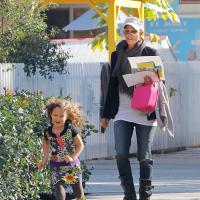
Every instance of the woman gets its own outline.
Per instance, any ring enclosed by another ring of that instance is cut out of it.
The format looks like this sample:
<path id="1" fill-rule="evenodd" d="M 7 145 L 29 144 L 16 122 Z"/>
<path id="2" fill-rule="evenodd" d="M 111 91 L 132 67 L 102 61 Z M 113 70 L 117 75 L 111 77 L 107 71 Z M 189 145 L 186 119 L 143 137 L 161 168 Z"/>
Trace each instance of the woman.
<path id="1" fill-rule="evenodd" d="M 146 56 L 156 56 L 157 54 L 156 50 L 151 48 L 146 45 L 142 37 L 143 35 L 143 24 L 141 20 L 135 17 L 128 17 L 124 24 L 124 32 L 125 40 L 122 40 L 117 46 L 116 51 L 112 52 L 111 59 L 111 74 L 106 101 L 101 121 L 102 128 L 106 128 L 109 122 L 109 119 L 114 118 L 114 128 L 115 146 L 118 170 L 119 172 L 119 177 L 121 181 L 121 185 L 124 191 L 124 200 L 137 200 L 133 179 L 129 157 L 129 152 L 131 144 L 131 139 L 134 129 L 136 130 L 137 144 L 138 151 L 137 156 L 140 166 L 140 183 L 139 194 L 140 200 L 150 200 L 152 185 L 151 185 L 153 162 L 151 155 L 151 149 L 154 135 L 157 124 L 154 113 L 148 116 L 146 114 L 136 110 L 131 109 L 131 97 L 133 93 L 133 87 L 127 87 L 122 75 L 131 73 L 131 68 L 127 57 Z"/>

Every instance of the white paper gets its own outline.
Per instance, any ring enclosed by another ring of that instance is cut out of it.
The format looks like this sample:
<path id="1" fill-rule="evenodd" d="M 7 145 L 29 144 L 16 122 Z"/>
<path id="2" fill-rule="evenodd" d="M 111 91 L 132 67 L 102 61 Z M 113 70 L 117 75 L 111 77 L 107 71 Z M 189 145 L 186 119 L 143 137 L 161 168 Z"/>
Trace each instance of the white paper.
<path id="1" fill-rule="evenodd" d="M 140 56 L 136 57 L 128 57 L 128 59 L 130 63 L 132 69 L 137 68 L 138 68 L 137 65 L 138 63 L 153 62 L 155 62 L 153 63 L 157 66 L 161 66 L 161 69 L 164 70 L 164 68 L 163 63 L 160 57 L 161 56 Z"/>
<path id="2" fill-rule="evenodd" d="M 144 77 L 146 76 L 150 76 L 153 82 L 159 82 L 159 80 L 158 76 L 155 72 L 149 71 L 141 71 L 139 72 L 138 72 L 130 74 L 123 75 L 123 77 L 128 87 L 138 84 L 144 83 Z"/>
<path id="3" fill-rule="evenodd" d="M 140 56 L 138 57 L 128 57 L 129 63 L 130 61 L 131 68 L 133 72 L 134 73 L 123 75 L 123 77 L 128 87 L 138 84 L 144 83 L 144 80 L 145 76 L 150 76 L 153 82 L 159 82 L 160 80 L 156 72 L 154 72 L 151 70 L 146 70 L 134 72 L 134 69 L 138 69 L 139 71 L 138 64 L 143 63 L 153 62 L 155 66 L 159 66 L 162 71 L 164 72 L 163 62 L 159 56 Z M 161 80 L 163 80 L 166 78 L 162 77 Z"/>

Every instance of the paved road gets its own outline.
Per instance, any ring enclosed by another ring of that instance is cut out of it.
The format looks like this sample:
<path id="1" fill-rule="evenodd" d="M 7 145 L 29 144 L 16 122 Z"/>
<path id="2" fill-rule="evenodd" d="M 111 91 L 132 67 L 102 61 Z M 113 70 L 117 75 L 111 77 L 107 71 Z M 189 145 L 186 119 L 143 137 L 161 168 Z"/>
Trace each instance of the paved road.
<path id="1" fill-rule="evenodd" d="M 200 200 L 200 148 L 188 148 L 187 150 L 168 154 L 154 155 L 154 162 L 153 183 L 155 187 L 153 191 L 154 193 L 151 200 Z M 122 190 L 120 186 L 119 180 L 117 178 L 117 170 L 115 160 L 93 160 L 86 162 L 89 167 L 93 168 L 92 173 L 90 180 L 87 184 L 85 191 L 88 195 L 87 194 L 87 199 L 100 200 L 123 200 Z M 136 187 L 136 191 L 138 191 L 138 177 L 139 171 L 137 159 L 133 158 L 131 162 Z"/>

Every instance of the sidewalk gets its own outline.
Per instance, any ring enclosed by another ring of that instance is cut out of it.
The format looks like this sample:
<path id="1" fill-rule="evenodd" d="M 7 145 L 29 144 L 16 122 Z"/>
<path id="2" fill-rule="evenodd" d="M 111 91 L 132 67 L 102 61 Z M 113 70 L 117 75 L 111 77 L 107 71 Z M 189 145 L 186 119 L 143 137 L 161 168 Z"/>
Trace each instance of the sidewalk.
<path id="1" fill-rule="evenodd" d="M 200 200 L 200 148 L 189 148 L 184 151 L 171 153 L 169 154 L 153 155 L 154 159 L 153 186 L 155 186 L 151 200 Z M 86 186 L 85 192 L 90 194 L 87 195 L 87 199 L 100 200 L 123 200 L 122 190 L 118 178 L 117 179 L 118 174 L 115 160 L 93 160 L 91 161 L 85 161 L 89 168 L 93 168 L 91 177 L 89 181 Z M 132 171 L 134 176 L 136 191 L 138 191 L 138 179 L 139 173 L 138 162 L 135 158 L 131 159 Z"/>

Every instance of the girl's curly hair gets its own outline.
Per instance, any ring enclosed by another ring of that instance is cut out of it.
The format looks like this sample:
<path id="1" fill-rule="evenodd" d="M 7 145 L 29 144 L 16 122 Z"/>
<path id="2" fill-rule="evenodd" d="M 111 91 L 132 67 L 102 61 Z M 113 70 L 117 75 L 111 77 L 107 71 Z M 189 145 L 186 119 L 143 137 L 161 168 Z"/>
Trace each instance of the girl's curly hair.
<path id="1" fill-rule="evenodd" d="M 76 128 L 80 135 L 82 130 L 84 122 L 84 118 L 83 113 L 79 104 L 70 100 L 67 100 L 55 97 L 51 97 L 47 102 L 46 107 L 47 114 L 50 121 L 51 123 L 51 114 L 53 110 L 57 107 L 59 107 L 65 110 L 67 114 L 68 118 L 67 121 L 71 121 L 69 122 Z"/>

